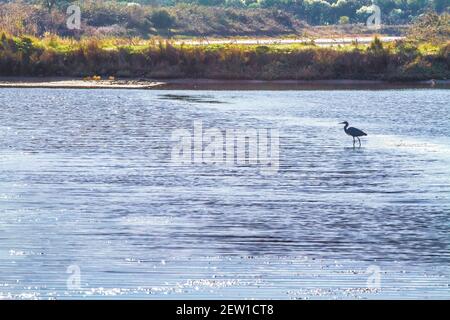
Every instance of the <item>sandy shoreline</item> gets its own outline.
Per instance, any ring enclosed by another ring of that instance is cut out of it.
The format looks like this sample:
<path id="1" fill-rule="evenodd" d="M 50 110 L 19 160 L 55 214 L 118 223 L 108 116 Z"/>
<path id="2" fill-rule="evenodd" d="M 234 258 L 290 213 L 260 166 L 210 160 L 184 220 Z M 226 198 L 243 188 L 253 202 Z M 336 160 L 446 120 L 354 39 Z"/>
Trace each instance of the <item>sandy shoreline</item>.
<path id="1" fill-rule="evenodd" d="M 88 80 L 68 78 L 47 78 L 17 77 L 0 77 L 0 88 L 55 88 L 78 89 L 102 89 L 106 88 L 117 89 L 147 89 L 159 86 L 165 83 L 159 81 L 135 79 L 113 80 Z"/>
<path id="2" fill-rule="evenodd" d="M 434 80 L 411 82 L 389 82 L 374 80 L 314 80 L 310 81 L 304 80 L 275 80 L 271 81 L 257 80 L 226 80 L 204 79 L 167 79 L 163 80 L 153 79 L 128 79 L 106 80 L 86 80 L 82 79 L 50 77 L 46 78 L 22 77 L 0 77 L 0 88 L 47 88 L 70 89 L 177 89 L 190 89 L 194 90 L 198 89 L 215 90 L 269 90 L 296 89 L 333 88 L 339 87 L 346 88 L 383 88 L 434 87 L 448 87 L 450 84 L 450 80 Z"/>

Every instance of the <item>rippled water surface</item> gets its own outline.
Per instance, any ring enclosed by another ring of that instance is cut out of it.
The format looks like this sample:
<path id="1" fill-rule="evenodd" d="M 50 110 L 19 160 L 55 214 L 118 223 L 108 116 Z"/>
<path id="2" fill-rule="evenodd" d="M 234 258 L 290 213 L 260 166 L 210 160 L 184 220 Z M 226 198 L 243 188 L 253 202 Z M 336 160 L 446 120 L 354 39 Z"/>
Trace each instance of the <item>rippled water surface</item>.
<path id="1" fill-rule="evenodd" d="M 263 91 L 163 91 L 36 89 L 0 89 L 0 298 L 132 297 L 137 298 L 276 298 L 289 299 L 316 298 L 450 298 L 450 89 L 389 90 Z M 181 128 L 192 130 L 194 121 L 201 121 L 204 128 L 235 129 L 279 129 L 279 171 L 265 176 L 258 167 L 250 165 L 227 167 L 219 164 L 171 165 L 172 133 Z M 352 148 L 352 140 L 337 123 L 345 120 L 368 133 L 360 148 Z M 379 271 L 380 286 L 370 286 L 374 268 Z M 80 271 L 77 283 L 69 272 L 75 265 Z"/>

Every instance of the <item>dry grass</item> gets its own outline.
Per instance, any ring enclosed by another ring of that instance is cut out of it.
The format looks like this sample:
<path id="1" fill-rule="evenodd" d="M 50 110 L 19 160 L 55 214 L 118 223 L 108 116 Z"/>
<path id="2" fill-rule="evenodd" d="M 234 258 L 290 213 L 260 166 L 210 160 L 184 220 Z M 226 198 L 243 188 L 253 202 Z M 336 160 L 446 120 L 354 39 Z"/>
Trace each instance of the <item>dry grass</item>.
<path id="1" fill-rule="evenodd" d="M 444 79 L 450 77 L 450 44 L 433 45 L 429 44 L 416 44 L 412 42 L 399 42 L 387 45 L 375 40 L 370 46 L 343 46 L 336 48 L 322 48 L 309 45 L 271 45 L 267 46 L 217 45 L 198 46 L 172 43 L 165 40 L 154 40 L 110 38 L 91 38 L 79 40 L 54 36 L 47 36 L 42 39 L 30 37 L 14 37 L 3 32 L 0 41 L 0 76 L 94 76 L 177 78 L 249 79 L 372 79 L 401 80 Z"/>

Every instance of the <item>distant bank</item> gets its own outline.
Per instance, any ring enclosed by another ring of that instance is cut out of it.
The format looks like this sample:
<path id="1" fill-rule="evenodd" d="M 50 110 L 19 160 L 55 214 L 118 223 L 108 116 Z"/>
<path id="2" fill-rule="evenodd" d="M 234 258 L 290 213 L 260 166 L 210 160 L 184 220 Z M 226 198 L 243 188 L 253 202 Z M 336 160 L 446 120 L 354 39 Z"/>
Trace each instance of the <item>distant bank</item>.
<path id="1" fill-rule="evenodd" d="M 424 81 L 432 79 L 442 80 L 450 79 L 450 43 L 430 43 L 388 38 L 357 38 L 336 39 L 335 44 L 344 44 L 333 46 L 320 46 L 315 43 L 289 43 L 296 39 L 242 40 L 235 41 L 259 41 L 255 43 L 212 43 L 200 45 L 192 43 L 180 43 L 164 40 L 142 40 L 132 42 L 128 39 L 101 39 L 93 38 L 77 40 L 51 36 L 41 39 L 24 36 L 16 37 L 2 34 L 0 41 L 0 76 L 47 77 L 57 76 L 72 79 L 84 78 L 98 80 L 91 83 L 84 83 L 83 86 L 94 87 L 111 84 L 97 81 L 101 79 L 113 79 L 112 83 L 117 87 L 136 88 L 155 86 L 152 84 L 127 81 L 118 82 L 114 79 L 190 79 L 241 80 L 355 80 L 380 80 L 394 82 Z M 322 39 L 323 43 L 330 40 Z M 64 85 L 71 86 L 71 82 Z"/>

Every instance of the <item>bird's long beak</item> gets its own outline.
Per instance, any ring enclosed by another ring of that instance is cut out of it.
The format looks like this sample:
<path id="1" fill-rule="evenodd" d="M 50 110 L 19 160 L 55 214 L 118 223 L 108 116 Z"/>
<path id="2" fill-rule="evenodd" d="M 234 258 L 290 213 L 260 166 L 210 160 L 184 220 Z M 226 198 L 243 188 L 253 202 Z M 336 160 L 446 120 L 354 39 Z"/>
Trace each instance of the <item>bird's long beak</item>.
<path id="1" fill-rule="evenodd" d="M 342 123 L 338 123 L 341 124 L 345 124 L 345 122 L 340 122 Z"/>

